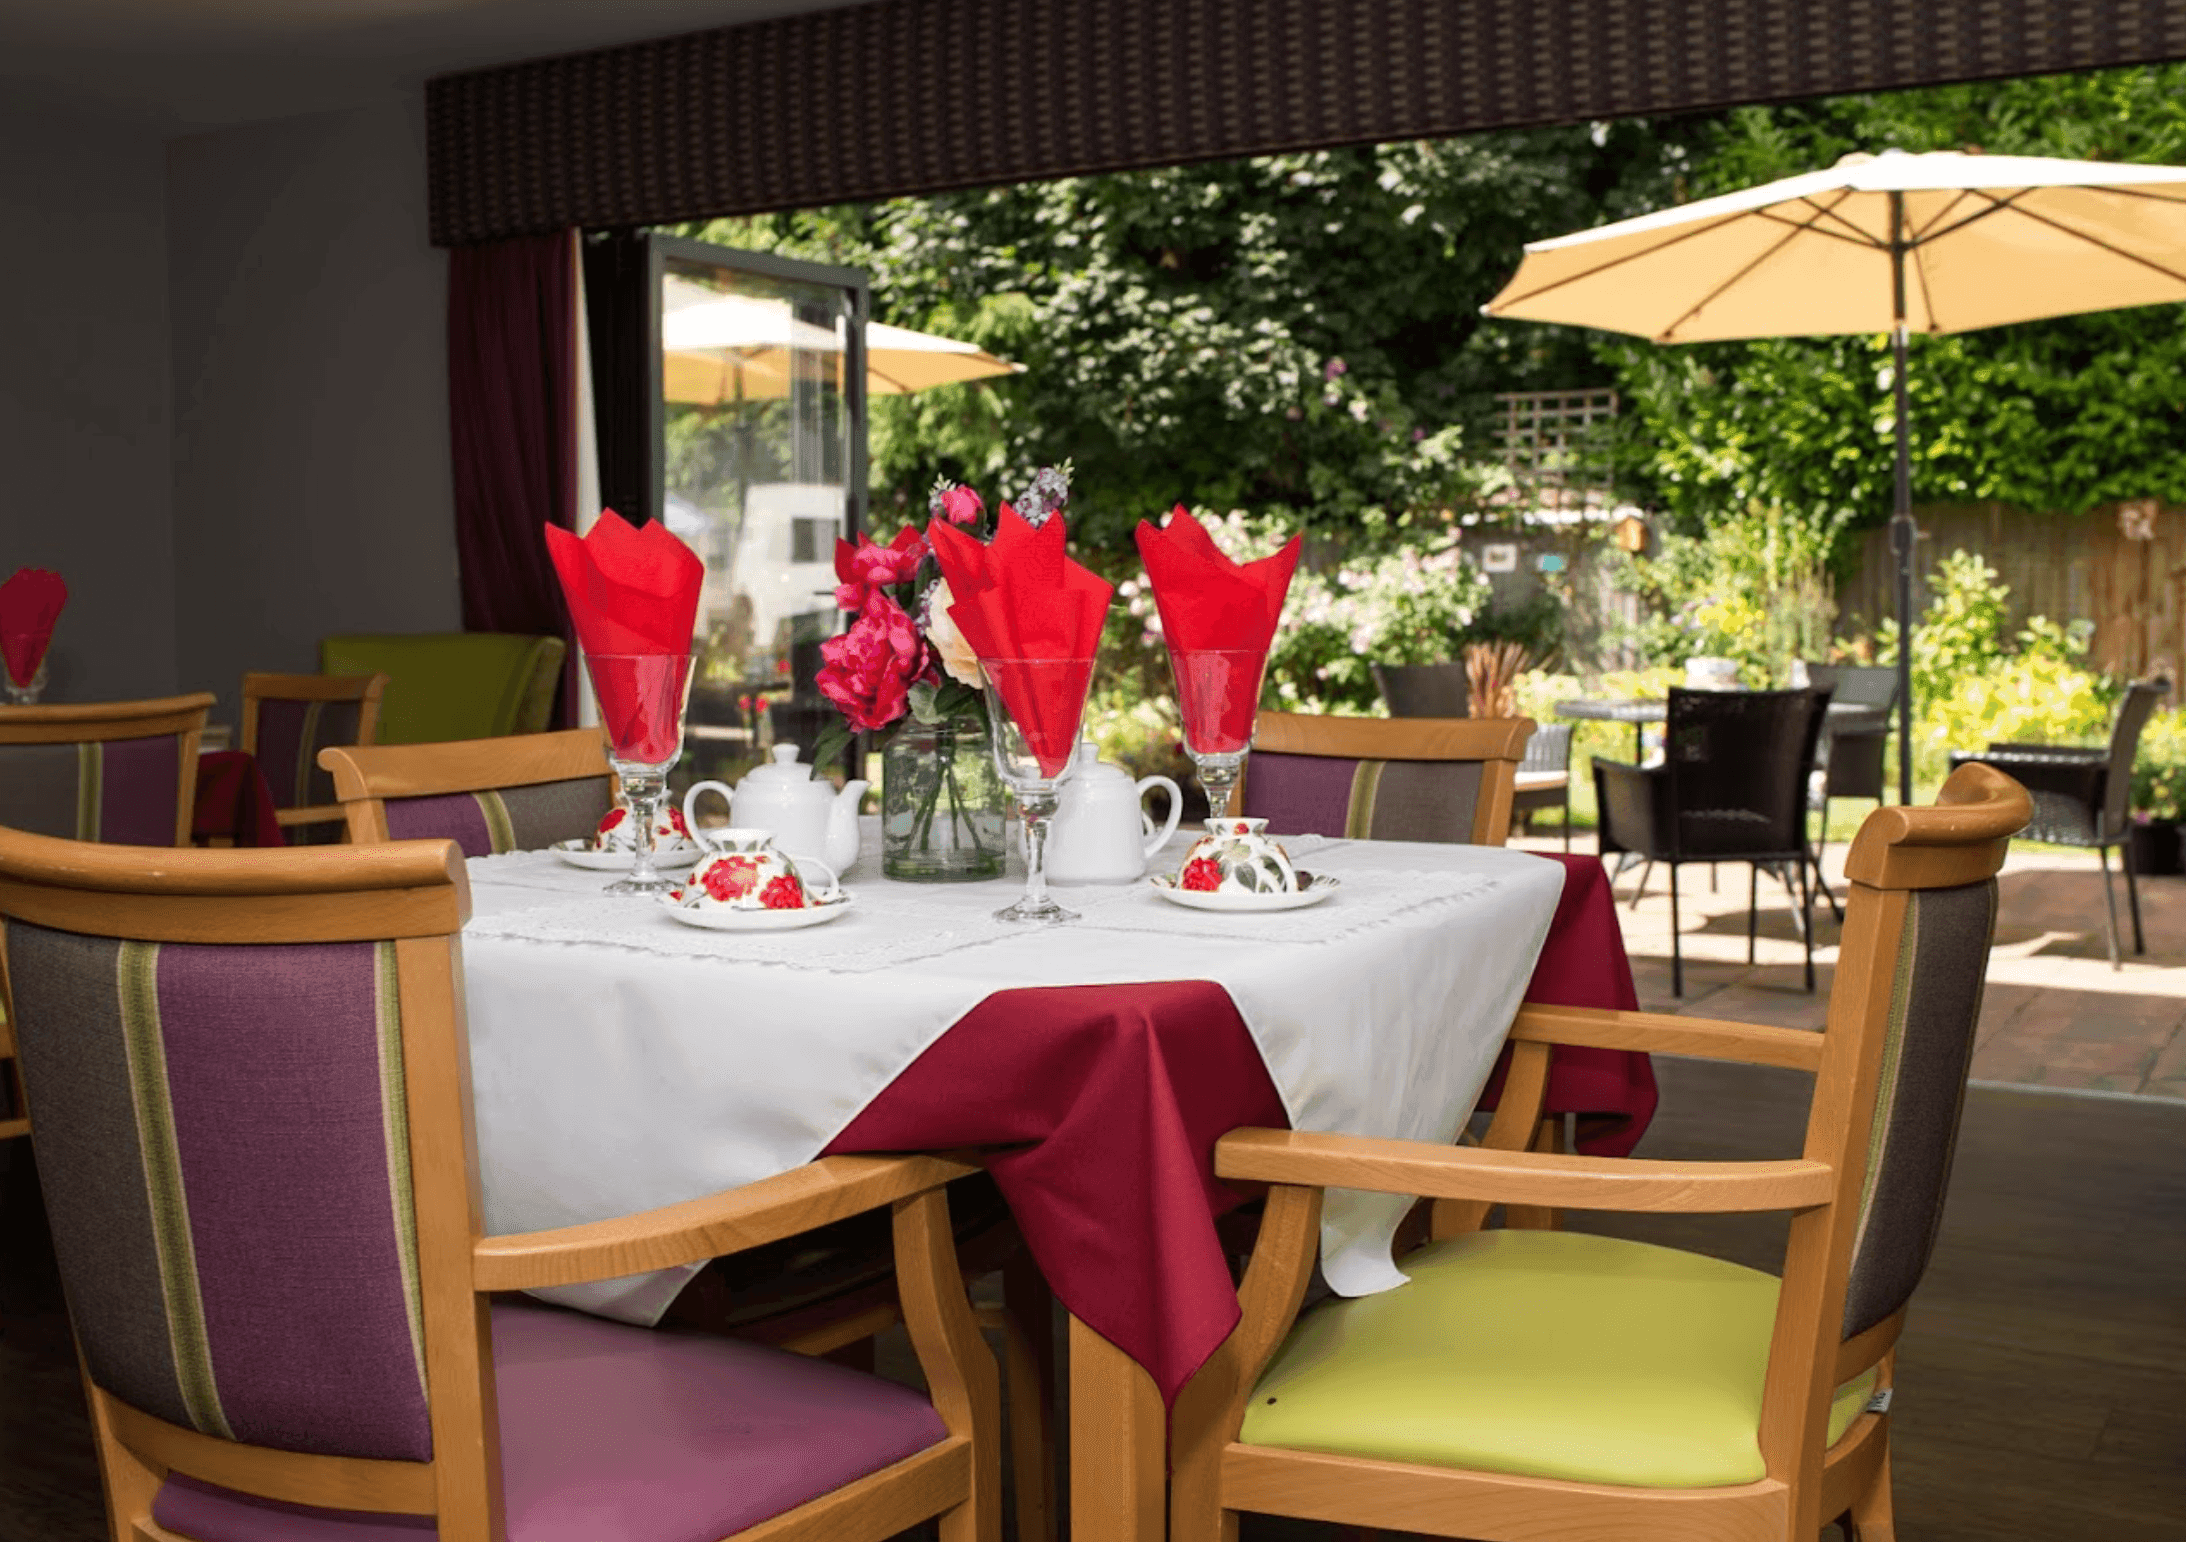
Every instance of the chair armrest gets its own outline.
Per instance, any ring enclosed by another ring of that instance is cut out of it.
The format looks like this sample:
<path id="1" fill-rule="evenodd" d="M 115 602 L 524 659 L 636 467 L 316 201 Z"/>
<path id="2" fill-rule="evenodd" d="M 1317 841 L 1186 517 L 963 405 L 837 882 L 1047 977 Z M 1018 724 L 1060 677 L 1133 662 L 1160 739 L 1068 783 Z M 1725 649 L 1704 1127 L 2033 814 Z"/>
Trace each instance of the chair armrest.
<path id="1" fill-rule="evenodd" d="M 1827 1203 L 1834 1194 L 1835 1172 L 1829 1163 L 1798 1159 L 1746 1162 L 1672 1162 L 1494 1150 L 1332 1134 L 1260 1129 L 1234 1131 L 1216 1144 L 1216 1172 L 1221 1178 L 1298 1186 L 1335 1187 L 1432 1198 L 1630 1212 L 1725 1213 L 1804 1209 Z"/>
<path id="2" fill-rule="evenodd" d="M 474 1248 L 473 1285 L 479 1291 L 511 1291 L 591 1282 L 691 1263 L 759 1246 L 931 1190 L 981 1170 L 974 1165 L 937 1156 L 831 1156 L 765 1180 L 682 1203 L 584 1225 L 481 1238 Z"/>
<path id="3" fill-rule="evenodd" d="M 1511 1040 L 1671 1054 L 1765 1065 L 1815 1072 L 1821 1064 L 1824 1041 L 1819 1033 L 1805 1030 L 1647 1012 L 1552 1006 L 1522 1006 L 1508 1034 Z"/>
<path id="4" fill-rule="evenodd" d="M 2093 809 L 2102 803 L 2109 769 L 2108 751 L 2088 748 L 2026 745 L 1993 745 L 1981 752 L 1952 752 L 1952 766 L 1970 763 L 1986 764 L 2013 777 L 2031 794 L 2049 794 Z"/>

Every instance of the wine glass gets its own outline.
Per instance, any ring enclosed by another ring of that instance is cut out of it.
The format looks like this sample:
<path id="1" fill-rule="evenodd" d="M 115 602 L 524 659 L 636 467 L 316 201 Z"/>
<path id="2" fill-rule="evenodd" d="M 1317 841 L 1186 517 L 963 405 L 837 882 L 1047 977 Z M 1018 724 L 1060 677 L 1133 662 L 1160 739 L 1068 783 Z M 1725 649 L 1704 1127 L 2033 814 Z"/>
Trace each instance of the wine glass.
<path id="1" fill-rule="evenodd" d="M 606 887 L 607 893 L 649 895 L 666 892 L 674 883 L 655 869 L 655 826 L 669 771 L 680 756 L 684 713 L 694 660 L 685 654 L 585 654 L 585 660 L 609 740 L 611 761 L 619 777 L 637 840 L 630 874 Z"/>
<path id="2" fill-rule="evenodd" d="M 12 705 L 32 705 L 39 702 L 47 682 L 47 667 L 45 658 L 41 657 L 27 682 L 18 683 L 4 666 L 0 666 L 0 690 L 4 690 L 7 702 Z"/>
<path id="3" fill-rule="evenodd" d="M 1169 650 L 1178 695 L 1185 744 L 1208 798 L 1210 822 L 1226 818 L 1229 800 L 1250 747 L 1267 654 L 1265 649 L 1179 649 L 1172 646 Z"/>
<path id="4" fill-rule="evenodd" d="M 1056 903 L 1046 891 L 1045 851 L 1050 821 L 1057 808 L 1059 788 L 1074 767 L 1086 695 L 1095 661 L 1090 658 L 981 660 L 990 715 L 992 753 L 998 771 L 1015 796 L 1025 829 L 1026 891 L 1018 901 L 994 914 L 997 920 L 1050 924 L 1073 921 L 1079 916 Z"/>

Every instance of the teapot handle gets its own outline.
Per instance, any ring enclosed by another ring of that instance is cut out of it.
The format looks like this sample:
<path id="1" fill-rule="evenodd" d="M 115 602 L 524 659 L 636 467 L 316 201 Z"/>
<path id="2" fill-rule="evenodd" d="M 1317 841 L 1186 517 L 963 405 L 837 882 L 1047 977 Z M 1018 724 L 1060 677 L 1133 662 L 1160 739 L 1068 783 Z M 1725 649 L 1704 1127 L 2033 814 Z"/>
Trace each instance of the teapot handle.
<path id="1" fill-rule="evenodd" d="M 719 793 L 725 805 L 731 801 L 732 789 L 724 782 L 708 780 L 693 784 L 686 793 L 682 805 L 686 826 L 691 833 L 692 840 L 709 851 L 713 848 L 701 832 L 695 813 L 695 805 L 701 793 L 711 790 Z"/>
<path id="2" fill-rule="evenodd" d="M 1144 856 L 1150 860 L 1175 832 L 1181 822 L 1182 810 L 1181 792 L 1177 783 L 1168 777 L 1155 775 L 1142 778 L 1136 783 L 1136 790 L 1141 801 L 1142 824 L 1150 833 L 1144 848 Z M 1153 831 L 1151 817 L 1143 812 L 1143 799 L 1147 790 L 1156 787 L 1164 789 L 1168 792 L 1169 805 L 1167 820 L 1158 831 Z"/>

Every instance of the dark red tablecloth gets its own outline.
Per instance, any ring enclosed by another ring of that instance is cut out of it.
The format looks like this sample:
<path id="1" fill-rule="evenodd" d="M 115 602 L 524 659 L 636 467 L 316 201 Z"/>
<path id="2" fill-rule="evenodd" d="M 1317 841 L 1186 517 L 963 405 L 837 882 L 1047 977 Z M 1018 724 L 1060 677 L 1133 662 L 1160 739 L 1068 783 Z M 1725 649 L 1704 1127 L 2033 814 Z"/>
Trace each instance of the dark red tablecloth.
<path id="1" fill-rule="evenodd" d="M 1239 1317 L 1232 1280 L 1213 1221 L 1240 1199 L 1213 1176 L 1211 1152 L 1220 1135 L 1242 1126 L 1284 1126 L 1287 1115 L 1250 1034 L 1227 992 L 1209 981 L 1003 991 L 987 998 L 899 1075 L 828 1147 L 830 1153 L 1005 1146 L 988 1163 L 1041 1270 L 1071 1313 L 1145 1367 L 1168 1400 L 1230 1332 Z M 1526 998 L 1554 1004 L 1631 1007 L 1632 978 L 1606 877 L 1593 857 L 1558 857 L 1566 869 L 1565 889 Z M 1549 1103 L 1615 1122 L 1601 1131 L 1620 1150 L 1636 1141 L 1654 1107 L 1654 1083 L 1645 1056 L 1579 1051 L 1551 1070 Z"/>
<path id="2" fill-rule="evenodd" d="M 252 754 L 242 751 L 219 751 L 200 755 L 193 818 L 194 838 L 225 837 L 238 846 L 274 847 L 288 844 L 277 818 L 274 797 L 262 771 Z"/>

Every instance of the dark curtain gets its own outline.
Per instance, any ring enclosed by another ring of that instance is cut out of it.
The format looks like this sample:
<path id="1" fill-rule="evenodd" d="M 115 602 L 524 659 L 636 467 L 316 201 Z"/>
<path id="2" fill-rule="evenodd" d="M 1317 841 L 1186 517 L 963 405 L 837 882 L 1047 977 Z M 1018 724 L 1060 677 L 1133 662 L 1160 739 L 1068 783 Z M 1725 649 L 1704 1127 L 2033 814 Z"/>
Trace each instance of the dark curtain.
<path id="1" fill-rule="evenodd" d="M 625 230 L 589 233 L 584 242 L 583 265 L 597 451 L 597 472 L 602 503 L 635 523 L 654 516 L 654 387 L 648 337 L 651 274 L 647 240 L 642 232 Z"/>
<path id="2" fill-rule="evenodd" d="M 575 363 L 576 272 L 573 239 L 565 232 L 456 247 L 449 256 L 448 337 L 451 441 L 463 625 L 468 630 L 572 637 L 541 527 L 549 522 L 573 528 L 576 466 Z M 553 720 L 567 727 L 574 698 L 566 676 Z"/>

